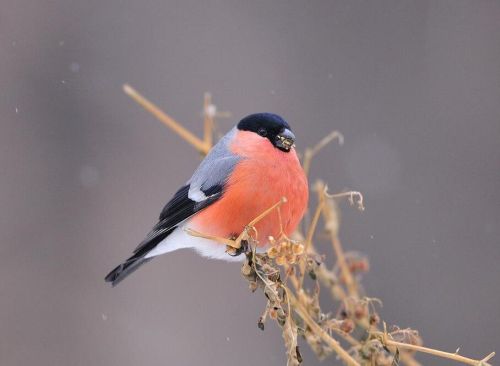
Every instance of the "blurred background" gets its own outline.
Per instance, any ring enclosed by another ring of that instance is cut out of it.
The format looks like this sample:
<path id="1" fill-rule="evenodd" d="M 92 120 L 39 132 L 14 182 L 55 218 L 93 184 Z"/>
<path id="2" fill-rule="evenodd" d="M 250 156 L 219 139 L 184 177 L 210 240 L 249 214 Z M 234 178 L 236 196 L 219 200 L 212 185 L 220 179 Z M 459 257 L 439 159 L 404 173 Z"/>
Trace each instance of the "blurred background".
<path id="1" fill-rule="evenodd" d="M 313 163 L 312 176 L 325 178 L 332 191 L 355 189 L 364 192 L 367 210 L 361 213 L 342 202 L 341 238 L 346 249 L 364 251 L 371 259 L 372 270 L 363 282 L 369 295 L 383 299 L 382 317 L 391 324 L 418 329 L 427 345 L 477 358 L 500 348 L 500 145 L 500 3 L 496 1 L 265 1 L 2 0 L 0 7 L 0 207 L 0 365 L 285 365 L 284 346 L 279 330 L 271 321 L 262 333 L 255 324 L 264 306 L 264 296 L 250 293 L 237 265 L 206 260 L 189 251 L 178 251 L 151 262 L 114 289 L 103 282 L 104 275 L 128 255 L 155 222 L 162 207 L 179 185 L 187 180 L 200 160 L 197 152 L 122 93 L 122 83 L 130 83 L 191 130 L 202 135 L 202 92 L 211 91 L 219 110 L 232 111 L 232 118 L 218 120 L 222 134 L 251 112 L 266 111 L 282 114 L 294 128 L 300 149 L 313 144 L 334 128 L 345 134 L 345 145 L 330 144 Z M 307 365 L 319 364 L 304 344 L 301 349 Z M 442 360 L 419 357 L 425 364 L 450 365 Z M 322 364 L 339 364 L 332 358 Z"/>

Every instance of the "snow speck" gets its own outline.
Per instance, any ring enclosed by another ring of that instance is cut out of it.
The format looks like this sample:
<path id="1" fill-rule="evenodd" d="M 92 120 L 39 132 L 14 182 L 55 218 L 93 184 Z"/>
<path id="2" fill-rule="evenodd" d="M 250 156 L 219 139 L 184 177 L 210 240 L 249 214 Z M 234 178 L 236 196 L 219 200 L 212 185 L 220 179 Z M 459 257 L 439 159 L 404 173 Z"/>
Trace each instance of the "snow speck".
<path id="1" fill-rule="evenodd" d="M 19 111 L 18 107 L 15 107 L 15 113 L 18 114 L 19 112 Z"/>
<path id="2" fill-rule="evenodd" d="M 276 91 L 275 90 L 271 90 L 270 93 L 271 95 L 275 95 L 276 93 Z"/>
<path id="3" fill-rule="evenodd" d="M 60 47 L 64 46 L 65 42 L 62 40 L 60 40 L 58 44 L 59 44 Z"/>
<path id="4" fill-rule="evenodd" d="M 108 317 L 107 315 L 103 313 L 102 315 L 101 313 L 102 320 L 105 321 L 109 318 Z"/>
<path id="5" fill-rule="evenodd" d="M 12 41 L 12 46 L 15 47 L 16 47 L 17 42 L 16 41 Z"/>
<path id="6" fill-rule="evenodd" d="M 66 81 L 65 80 L 61 80 L 62 85 L 63 84 L 66 84 Z"/>
<path id="7" fill-rule="evenodd" d="M 80 69 L 80 64 L 76 62 L 72 62 L 69 67 L 70 71 L 74 73 L 78 73 Z"/>
<path id="8" fill-rule="evenodd" d="M 90 188 L 96 186 L 100 181 L 100 176 L 99 172 L 96 167 L 90 166 L 83 166 L 80 168 L 79 175 L 79 181 L 82 186 L 86 188 Z"/>
<path id="9" fill-rule="evenodd" d="M 374 239 L 374 235 L 370 235 L 370 239 L 374 240 L 372 239 Z"/>
<path id="10" fill-rule="evenodd" d="M 328 79 L 332 79 L 333 78 L 333 74 L 331 73 L 328 74 Z"/>
<path id="11" fill-rule="evenodd" d="M 230 337 L 226 337 L 226 341 L 230 342 L 228 341 L 230 341 Z"/>

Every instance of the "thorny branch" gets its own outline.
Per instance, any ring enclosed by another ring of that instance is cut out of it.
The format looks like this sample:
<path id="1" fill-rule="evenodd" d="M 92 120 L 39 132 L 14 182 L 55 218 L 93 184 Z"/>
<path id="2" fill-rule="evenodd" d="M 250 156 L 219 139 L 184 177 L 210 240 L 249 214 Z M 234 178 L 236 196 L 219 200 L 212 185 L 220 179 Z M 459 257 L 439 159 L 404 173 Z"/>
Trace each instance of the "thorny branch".
<path id="1" fill-rule="evenodd" d="M 421 346 L 423 341 L 415 330 L 395 328 L 389 333 L 384 323 L 383 331 L 378 328 L 381 321 L 375 305 L 379 300 L 362 296 L 359 282 L 361 275 L 369 270 L 369 259 L 358 253 L 344 251 L 338 236 L 339 224 L 338 209 L 334 199 L 347 197 L 352 205 L 356 204 L 360 210 L 364 210 L 362 194 L 354 191 L 330 195 L 324 182 L 318 181 L 313 188 L 317 194 L 318 204 L 305 235 L 299 231 L 294 234 L 294 238 L 306 238 L 298 241 L 292 240 L 284 235 L 278 238 L 270 238 L 271 247 L 264 253 L 256 253 L 257 235 L 254 225 L 271 211 L 287 203 L 283 198 L 252 221 L 238 238 L 214 238 L 228 245 L 228 250 L 240 248 L 242 241 L 247 241 L 250 247 L 241 271 L 253 292 L 260 288 L 266 296 L 267 304 L 257 326 L 263 330 L 267 317 L 274 319 L 282 329 L 287 353 L 287 366 L 298 366 L 302 361 L 298 345 L 299 334 L 306 341 L 320 359 L 334 353 L 348 366 L 394 366 L 400 362 L 409 366 L 421 366 L 414 358 L 415 352 L 422 352 L 474 366 L 490 366 L 489 361 L 495 354 L 494 352 L 479 360 L 455 354 Z M 204 99 L 204 139 L 200 139 L 128 85 L 124 85 L 124 92 L 170 128 L 202 154 L 207 154 L 212 145 L 216 113 L 210 94 L 206 93 Z M 324 220 L 324 229 L 329 236 L 336 258 L 336 263 L 331 269 L 326 266 L 314 245 L 314 237 L 320 218 Z M 336 137 L 342 146 L 343 137 L 339 132 L 333 131 L 312 148 L 305 149 L 303 161 L 304 170 L 308 175 L 313 157 Z M 321 286 L 328 290 L 337 304 L 336 316 L 321 309 L 319 299 Z M 312 288 L 305 286 L 306 275 L 313 283 Z M 190 231 L 191 235 L 209 237 L 201 233 Z"/>

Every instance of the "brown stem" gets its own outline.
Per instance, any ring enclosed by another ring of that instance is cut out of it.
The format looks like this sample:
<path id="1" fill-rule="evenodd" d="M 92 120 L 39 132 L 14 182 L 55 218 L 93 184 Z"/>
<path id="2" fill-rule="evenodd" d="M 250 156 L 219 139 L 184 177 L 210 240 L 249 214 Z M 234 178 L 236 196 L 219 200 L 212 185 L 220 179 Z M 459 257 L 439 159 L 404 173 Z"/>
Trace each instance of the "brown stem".
<path id="1" fill-rule="evenodd" d="M 343 136 L 340 132 L 336 131 L 332 131 L 319 142 L 312 148 L 307 148 L 304 153 L 303 166 L 304 171 L 307 177 L 308 176 L 312 159 L 320 150 L 330 143 L 333 139 L 338 138 L 339 142 L 339 146 L 343 144 Z"/>
<path id="2" fill-rule="evenodd" d="M 318 204 L 311 223 L 308 230 L 305 242 L 304 252 L 305 254 L 300 264 L 300 283 L 299 287 L 302 287 L 305 275 L 305 270 L 307 258 L 307 255 L 311 246 L 312 241 L 314 233 L 316 229 L 321 213 L 324 202 L 324 200 L 320 200 Z"/>
<path id="3" fill-rule="evenodd" d="M 210 146 L 196 136 L 164 112 L 129 85 L 125 84 L 123 87 L 124 92 L 145 109 L 151 113 L 164 124 L 175 132 L 182 138 L 198 150 L 201 154 L 207 154 L 210 149 Z"/>
<path id="4" fill-rule="evenodd" d="M 399 348 L 404 349 L 426 353 L 436 356 L 449 359 L 463 363 L 468 365 L 477 366 L 488 366 L 487 361 L 495 355 L 495 351 L 491 353 L 482 360 L 477 360 L 469 358 L 459 355 L 456 353 L 451 353 L 429 348 L 421 346 L 404 343 L 395 341 L 388 339 L 384 339 L 383 341 L 385 345 Z"/>
<path id="5" fill-rule="evenodd" d="M 204 118 L 204 141 L 205 145 L 211 148 L 213 144 L 214 117 L 214 115 L 210 109 L 213 105 L 212 104 L 211 94 L 207 92 L 204 95 L 204 114 L 203 112 Z"/>
<path id="6" fill-rule="evenodd" d="M 334 250 L 343 279 L 345 282 L 347 289 L 349 295 L 355 298 L 359 298 L 359 296 L 357 288 L 357 284 L 353 277 L 351 272 L 348 267 L 345 257 L 337 232 L 327 225 L 327 229 L 330 235 L 330 239 Z M 334 215 L 330 206 L 324 203 L 322 211 L 324 217 L 327 224 L 335 220 Z M 318 197 L 320 200 L 324 200 L 326 195 L 326 186 L 323 184 L 318 184 L 317 189 L 318 193 Z"/>
<path id="7" fill-rule="evenodd" d="M 308 312 L 304 309 L 302 305 L 289 291 L 289 296 L 291 304 L 294 310 L 315 333 L 320 336 L 323 341 L 332 348 L 345 363 L 350 366 L 361 366 L 340 344 L 327 333 L 309 316 Z"/>

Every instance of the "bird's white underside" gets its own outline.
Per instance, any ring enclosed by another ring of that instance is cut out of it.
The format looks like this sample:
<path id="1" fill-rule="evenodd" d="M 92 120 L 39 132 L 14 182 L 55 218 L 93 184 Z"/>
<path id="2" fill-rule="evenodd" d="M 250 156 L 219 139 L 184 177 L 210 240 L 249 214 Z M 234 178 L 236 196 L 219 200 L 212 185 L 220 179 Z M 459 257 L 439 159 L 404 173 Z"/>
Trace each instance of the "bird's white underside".
<path id="1" fill-rule="evenodd" d="M 191 248 L 195 250 L 201 255 L 209 258 L 229 261 L 234 262 L 241 261 L 246 257 L 243 255 L 235 256 L 235 257 L 228 255 L 225 251 L 227 247 L 223 244 L 217 243 L 211 240 L 206 239 L 193 236 L 187 233 L 184 229 L 189 228 L 189 221 L 174 230 L 170 235 L 161 242 L 144 257 L 149 258 L 178 250 L 178 249 Z"/>

